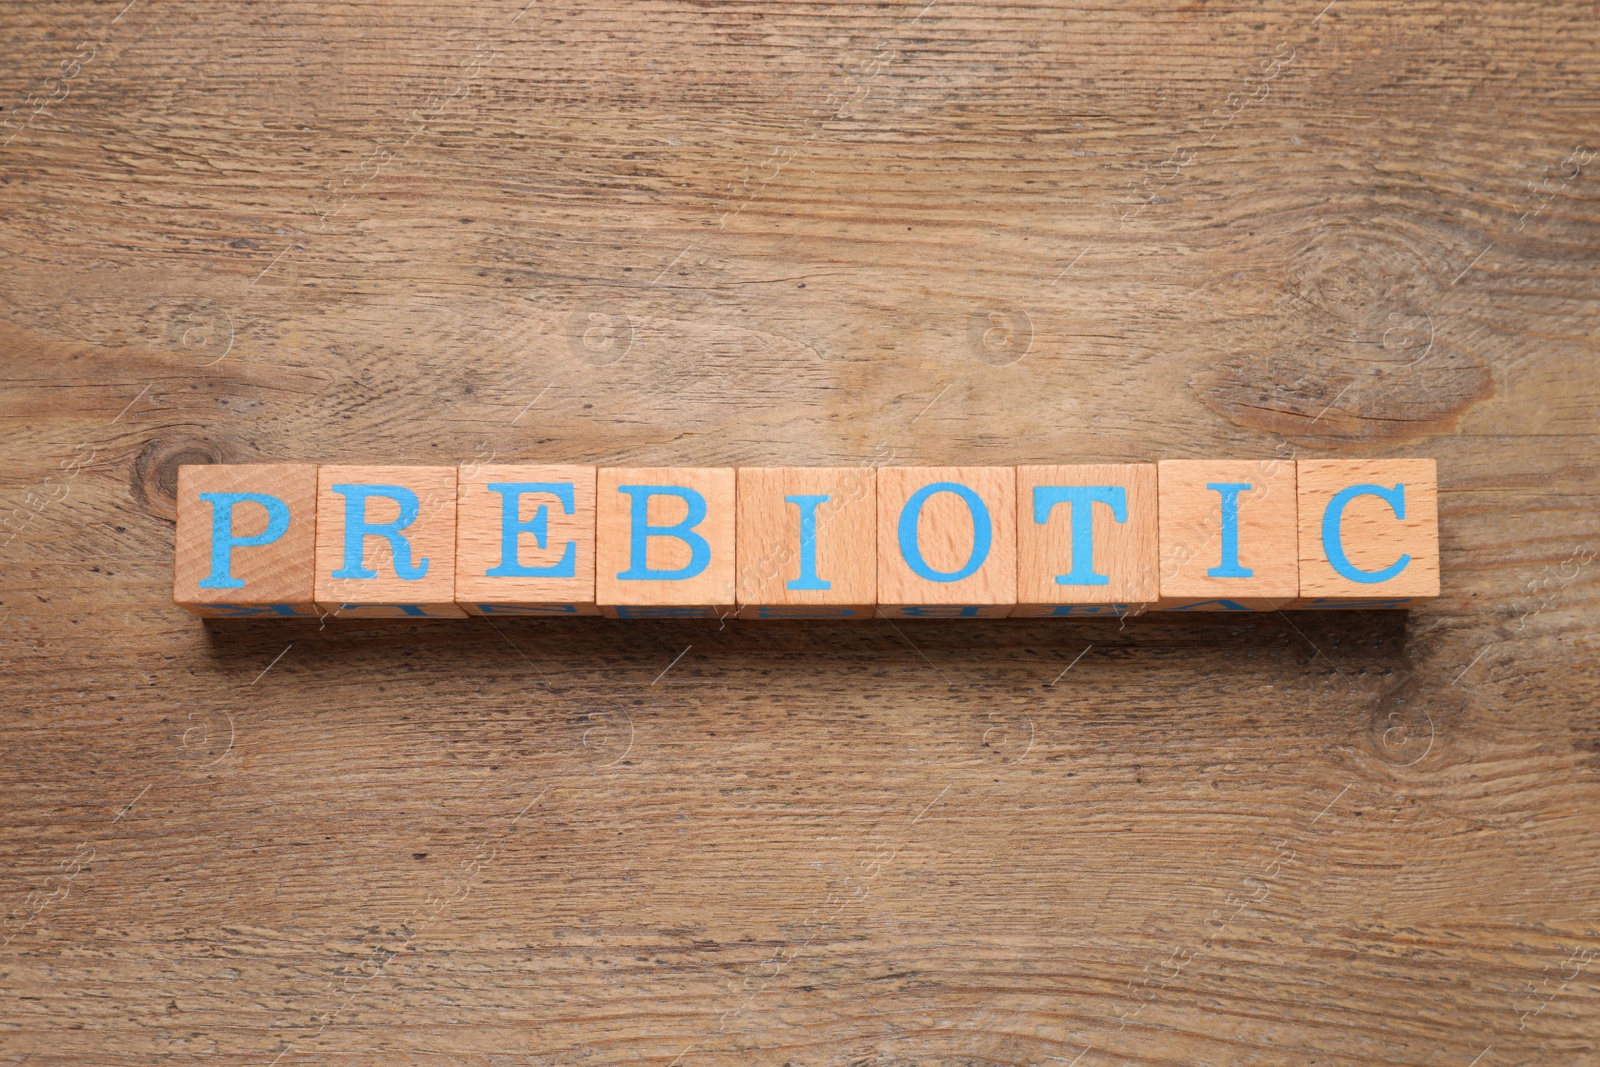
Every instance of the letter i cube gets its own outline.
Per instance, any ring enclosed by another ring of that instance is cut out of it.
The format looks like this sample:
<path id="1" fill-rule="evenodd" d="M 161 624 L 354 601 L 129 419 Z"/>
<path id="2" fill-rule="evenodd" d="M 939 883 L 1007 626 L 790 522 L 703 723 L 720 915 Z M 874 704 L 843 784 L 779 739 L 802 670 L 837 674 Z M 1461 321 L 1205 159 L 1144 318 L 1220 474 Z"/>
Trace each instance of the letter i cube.
<path id="1" fill-rule="evenodd" d="M 726 617 L 735 611 L 736 474 L 734 468 L 600 468 L 596 479 L 596 596 L 602 615 L 619 618 Z"/>
<path id="2" fill-rule="evenodd" d="M 1056 466 L 1022 466 L 1017 468 L 1018 604 L 1011 616 L 1098 617 L 1140 614 L 1159 598 L 1157 472 L 1154 464 L 1089 464 Z"/>
<path id="3" fill-rule="evenodd" d="M 1429 459 L 1373 459 L 1369 460 L 1304 460 L 1297 462 L 1301 599 L 1292 606 L 1307 609 L 1371 608 L 1404 608 L 1440 594 L 1436 461 Z"/>
<path id="4" fill-rule="evenodd" d="M 891 467 L 878 469 L 878 617 L 919 618 L 1005 617 L 1016 604 L 1016 472 L 1010 467 Z"/>
<path id="5" fill-rule="evenodd" d="M 740 619 L 872 618 L 876 604 L 876 471 L 865 467 L 835 468 L 739 468 L 737 478 L 737 591 Z"/>
<path id="6" fill-rule="evenodd" d="M 455 581 L 457 468 L 451 467 L 323 466 L 318 471 L 318 514 L 316 556 L 316 601 L 325 613 L 343 618 L 463 617 L 465 613 L 454 603 Z"/>
<path id="7" fill-rule="evenodd" d="M 1167 610 L 1227 611 L 1232 610 L 1273 610 L 1290 605 L 1299 594 L 1295 463 L 1291 460 L 1273 459 L 1257 461 L 1178 460 L 1158 462 L 1160 597 L 1156 607 Z"/>
<path id="8" fill-rule="evenodd" d="M 317 466 L 308 464 L 244 464 L 236 465 L 185 465 L 178 467 L 174 580 L 174 603 L 202 617 L 244 617 L 319 616 L 314 597 Z"/>
<path id="9" fill-rule="evenodd" d="M 460 468 L 458 476 L 455 595 L 458 606 L 471 615 L 599 615 L 595 595 L 595 502 L 596 468 L 589 466 L 480 465 Z"/>

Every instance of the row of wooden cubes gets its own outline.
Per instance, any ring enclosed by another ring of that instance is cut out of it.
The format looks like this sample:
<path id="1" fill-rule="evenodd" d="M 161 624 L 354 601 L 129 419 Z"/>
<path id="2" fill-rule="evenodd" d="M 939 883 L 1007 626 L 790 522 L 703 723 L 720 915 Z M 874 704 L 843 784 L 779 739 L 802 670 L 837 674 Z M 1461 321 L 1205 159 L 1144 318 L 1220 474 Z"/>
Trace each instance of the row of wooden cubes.
<path id="1" fill-rule="evenodd" d="M 669 468 L 513 465 L 446 467 L 325 466 L 292 464 L 184 466 L 179 470 L 174 600 L 203 616 L 457 617 L 467 615 L 728 616 L 753 618 L 1099 616 L 1158 610 L 1234 611 L 1291 608 L 1400 608 L 1439 594 L 1436 470 L 1432 459 L 1209 461 L 1003 467 Z"/>

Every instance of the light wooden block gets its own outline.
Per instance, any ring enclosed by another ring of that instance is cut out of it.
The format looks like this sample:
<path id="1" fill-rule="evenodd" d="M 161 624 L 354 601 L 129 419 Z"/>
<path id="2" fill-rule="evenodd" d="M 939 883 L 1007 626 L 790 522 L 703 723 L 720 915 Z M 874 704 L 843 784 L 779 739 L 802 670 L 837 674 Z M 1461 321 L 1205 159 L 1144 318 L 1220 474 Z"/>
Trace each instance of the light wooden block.
<path id="1" fill-rule="evenodd" d="M 1297 464 L 1300 582 L 1300 599 L 1292 606 L 1305 609 L 1374 608 L 1405 608 L 1440 594 L 1436 461 L 1429 459 L 1365 459 L 1361 460 L 1301 460 Z"/>
<path id="2" fill-rule="evenodd" d="M 890 467 L 877 470 L 878 617 L 917 618 L 1005 617 L 1016 603 L 1016 469 L 1008 467 Z"/>
<path id="3" fill-rule="evenodd" d="M 601 468 L 597 475 L 596 516 L 596 599 L 602 614 L 615 618 L 724 617 L 735 612 L 736 471 L 732 468 Z"/>
<path id="4" fill-rule="evenodd" d="M 318 617 L 314 594 L 317 466 L 309 464 L 180 465 L 177 480 L 173 602 L 191 612 L 204 617 Z"/>
<path id="5" fill-rule="evenodd" d="M 596 467 L 586 466 L 479 465 L 458 470 L 455 601 L 469 615 L 599 615 L 595 597 L 595 503 Z"/>
<path id="6" fill-rule="evenodd" d="M 463 617 L 465 613 L 455 604 L 455 568 L 457 471 L 456 467 L 321 466 L 318 473 L 315 599 L 326 614 L 342 618 Z"/>
<path id="7" fill-rule="evenodd" d="M 1162 460 L 1158 465 L 1160 572 L 1160 610 L 1278 610 L 1298 598 L 1298 539 L 1295 466 L 1293 461 L 1273 460 Z"/>
<path id="8" fill-rule="evenodd" d="M 1017 467 L 1017 604 L 1011 616 L 1108 616 L 1140 614 L 1159 599 L 1157 473 L 1154 464 L 1084 464 Z"/>
<path id="9" fill-rule="evenodd" d="M 836 468 L 739 468 L 737 476 L 737 594 L 739 618 L 782 619 L 813 618 L 871 618 L 876 607 L 876 472 L 869 467 Z"/>

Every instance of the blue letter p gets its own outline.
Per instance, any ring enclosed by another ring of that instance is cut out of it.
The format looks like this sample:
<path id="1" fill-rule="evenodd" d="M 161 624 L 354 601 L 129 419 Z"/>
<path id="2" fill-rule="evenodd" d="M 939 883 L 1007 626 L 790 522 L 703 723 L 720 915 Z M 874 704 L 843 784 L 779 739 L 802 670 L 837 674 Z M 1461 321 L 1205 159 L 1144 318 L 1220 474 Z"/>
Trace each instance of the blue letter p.
<path id="1" fill-rule="evenodd" d="M 216 589 L 241 588 L 247 583 L 231 575 L 231 557 L 233 548 L 259 546 L 275 542 L 288 530 L 291 512 L 285 502 L 269 494 L 253 492 L 201 492 L 198 497 L 212 506 L 211 573 L 197 583 L 200 588 Z M 233 534 L 232 509 L 243 500 L 262 505 L 267 511 L 267 525 L 261 533 L 240 538 Z"/>

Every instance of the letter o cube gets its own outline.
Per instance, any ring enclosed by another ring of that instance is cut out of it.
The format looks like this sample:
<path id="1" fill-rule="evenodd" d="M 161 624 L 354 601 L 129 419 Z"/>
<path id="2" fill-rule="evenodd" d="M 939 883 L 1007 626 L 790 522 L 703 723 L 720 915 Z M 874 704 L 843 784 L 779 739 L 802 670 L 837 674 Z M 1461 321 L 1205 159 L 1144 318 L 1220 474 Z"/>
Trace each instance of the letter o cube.
<path id="1" fill-rule="evenodd" d="M 1009 615 L 1016 601 L 1016 474 L 1012 467 L 891 467 L 878 470 L 878 616 L 888 618 L 995 618 Z"/>

